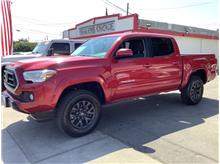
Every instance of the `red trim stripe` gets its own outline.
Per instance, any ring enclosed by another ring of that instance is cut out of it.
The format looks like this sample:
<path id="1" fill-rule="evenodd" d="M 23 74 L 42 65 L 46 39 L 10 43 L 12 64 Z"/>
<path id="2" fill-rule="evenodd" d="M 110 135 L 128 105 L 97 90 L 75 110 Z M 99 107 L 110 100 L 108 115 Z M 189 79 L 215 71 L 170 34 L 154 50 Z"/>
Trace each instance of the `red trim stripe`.
<path id="1" fill-rule="evenodd" d="M 73 30 L 76 30 L 78 26 L 91 21 L 93 20 L 94 21 L 98 19 L 102 19 L 112 17 L 118 17 L 118 19 L 125 19 L 129 17 L 133 17 L 134 20 L 133 25 L 133 30 L 119 31 L 111 32 L 113 33 L 100 34 L 85 36 L 74 38 L 70 38 L 73 39 L 82 39 L 95 37 L 105 35 L 114 34 L 131 31 L 136 32 L 141 32 L 156 33 L 165 34 L 175 36 L 179 36 L 190 37 L 197 38 L 208 39 L 219 40 L 219 37 L 217 36 L 213 36 L 202 34 L 186 33 L 182 32 L 178 32 L 166 30 L 162 30 L 153 28 L 149 28 L 149 29 L 144 27 L 140 27 L 138 21 L 139 23 L 138 14 L 133 14 L 126 16 L 121 16 L 118 14 L 113 14 L 115 15 L 103 16 L 92 18 L 76 25 L 74 28 L 68 29 L 68 33 L 69 32 Z"/>
<path id="2" fill-rule="evenodd" d="M 206 35 L 202 34 L 196 34 L 190 33 L 178 32 L 166 30 L 154 29 L 152 28 L 148 29 L 143 27 L 139 27 L 139 29 L 135 31 L 137 32 L 141 32 L 156 33 L 165 34 L 175 36 L 179 36 L 190 37 L 197 38 L 208 39 L 219 40 L 219 37 L 215 36 Z"/>
<path id="3" fill-rule="evenodd" d="M 8 27 L 9 31 L 9 42 L 10 40 L 9 45 L 9 50 L 12 55 L 13 48 L 12 50 L 12 46 L 13 44 L 12 29 L 12 21 L 11 14 L 10 5 L 10 1 L 7 1 L 8 16 L 9 22 L 8 20 L 9 26 L 8 24 L 9 28 Z"/>
<path id="4" fill-rule="evenodd" d="M 2 26 L 1 31 L 2 29 L 1 34 L 2 39 L 3 43 L 2 41 L 2 48 L 3 46 L 2 51 L 2 56 L 5 56 L 7 48 L 6 47 L 5 41 L 6 37 L 5 28 L 5 15 L 4 2 L 5 1 L 1 0 L 1 5 L 2 15 L 2 19 L 1 28 Z"/>
<path id="5" fill-rule="evenodd" d="M 5 25 L 6 39 L 7 43 L 6 44 L 6 49 L 7 47 L 6 51 L 6 55 L 10 54 L 9 53 L 9 47 L 10 49 L 9 44 L 10 44 L 9 41 L 9 36 L 10 38 L 9 33 L 8 20 L 9 22 L 8 18 L 8 14 L 7 1 L 4 1 L 4 5 L 5 11 L 4 10 L 5 14 L 5 21 L 4 25 Z"/>
<path id="6" fill-rule="evenodd" d="M 12 47 L 13 43 L 12 32 L 12 26 L 11 11 L 10 7 L 11 3 L 10 0 L 1 0 L 1 8 L 2 14 L 1 31 L 1 44 L 2 44 L 1 48 L 1 52 L 2 56 L 4 56 L 12 54 Z"/>

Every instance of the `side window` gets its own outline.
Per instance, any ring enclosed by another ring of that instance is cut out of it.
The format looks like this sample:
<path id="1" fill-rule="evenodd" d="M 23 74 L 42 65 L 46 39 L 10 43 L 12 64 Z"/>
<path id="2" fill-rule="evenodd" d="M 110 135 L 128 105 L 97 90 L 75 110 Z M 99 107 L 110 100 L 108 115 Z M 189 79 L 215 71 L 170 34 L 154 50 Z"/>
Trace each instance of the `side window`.
<path id="1" fill-rule="evenodd" d="M 69 43 L 54 43 L 51 45 L 51 49 L 52 47 L 53 49 L 54 56 L 63 55 L 70 55 L 70 47 Z"/>
<path id="2" fill-rule="evenodd" d="M 138 38 L 134 38 L 136 39 L 130 39 L 126 41 L 125 41 L 120 45 L 118 49 L 125 48 L 131 49 L 133 53 L 133 56 L 129 57 L 125 57 L 128 58 L 137 58 L 144 57 L 145 55 L 144 39 Z"/>
<path id="3" fill-rule="evenodd" d="M 174 52 L 173 45 L 171 40 L 167 38 L 152 38 L 150 39 L 151 41 L 151 56 L 155 57 L 156 56 L 164 56 L 172 54 Z"/>
<path id="4" fill-rule="evenodd" d="M 81 45 L 83 44 L 81 43 L 75 43 L 75 49 L 76 49 Z"/>

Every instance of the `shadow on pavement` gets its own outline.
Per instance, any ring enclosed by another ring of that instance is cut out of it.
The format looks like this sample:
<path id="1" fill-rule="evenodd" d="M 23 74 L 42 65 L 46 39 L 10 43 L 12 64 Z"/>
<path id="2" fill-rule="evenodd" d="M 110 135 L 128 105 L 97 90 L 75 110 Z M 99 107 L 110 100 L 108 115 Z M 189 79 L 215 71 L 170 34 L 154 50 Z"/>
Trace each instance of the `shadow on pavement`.
<path id="1" fill-rule="evenodd" d="M 182 103 L 181 99 L 179 94 L 175 93 L 169 94 L 164 94 L 148 97 L 146 97 L 133 101 L 126 102 L 106 107 L 102 114 L 102 118 L 98 128 L 99 130 L 108 135 L 119 140 L 123 143 L 139 151 L 146 153 L 153 153 L 156 151 L 151 148 L 143 146 L 141 145 L 148 143 L 166 135 L 188 128 L 204 123 L 204 119 L 211 117 L 218 114 L 218 101 L 213 99 L 203 98 L 201 102 L 197 105 L 193 106 L 188 106 Z"/>
<path id="2" fill-rule="evenodd" d="M 142 145 L 155 140 L 165 135 L 179 131 L 204 123 L 204 119 L 211 117 L 218 114 L 218 101 L 204 97 L 201 103 L 195 106 L 188 106 L 183 104 L 180 99 L 179 94 L 171 93 L 149 97 L 145 97 L 134 101 L 129 101 L 103 107 L 102 118 L 96 131 L 86 136 L 79 138 L 72 138 L 59 132 L 54 122 L 38 123 L 32 120 L 26 121 L 19 121 L 10 125 L 6 128 L 2 130 L 3 138 L 2 140 L 3 146 L 2 160 L 6 163 L 10 162 L 8 153 L 5 149 L 7 145 L 4 146 L 4 134 L 6 130 L 9 133 L 19 146 L 27 158 L 32 162 L 37 162 L 46 160 L 52 158 L 56 158 L 57 155 L 61 155 L 60 159 L 65 157 L 62 157 L 63 152 L 72 152 L 69 155 L 74 162 L 87 162 L 121 149 L 126 148 L 123 146 L 117 146 L 118 144 L 112 148 L 107 148 L 107 143 L 103 142 L 103 145 L 98 145 L 94 142 L 100 142 L 100 140 L 104 140 L 110 136 L 115 139 L 120 141 L 128 147 L 144 153 L 153 153 L 157 150 Z M 87 147 L 82 150 L 76 151 L 83 147 Z"/>

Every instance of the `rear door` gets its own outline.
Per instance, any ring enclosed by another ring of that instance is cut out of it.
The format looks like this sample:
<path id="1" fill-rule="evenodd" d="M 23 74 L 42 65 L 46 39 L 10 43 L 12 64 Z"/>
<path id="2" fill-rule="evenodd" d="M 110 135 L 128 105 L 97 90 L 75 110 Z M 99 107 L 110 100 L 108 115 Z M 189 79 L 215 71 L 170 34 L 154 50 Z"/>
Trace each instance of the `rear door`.
<path id="1" fill-rule="evenodd" d="M 148 46 L 149 46 L 150 56 L 147 61 L 147 65 L 148 67 L 146 68 L 148 73 L 151 77 L 151 79 L 146 79 L 146 82 L 151 86 L 150 91 L 151 92 L 158 92 L 165 91 L 174 90 L 178 88 L 181 82 L 181 62 L 179 54 L 175 50 L 173 44 L 175 41 L 170 38 L 150 37 L 151 38 L 146 38 Z"/>

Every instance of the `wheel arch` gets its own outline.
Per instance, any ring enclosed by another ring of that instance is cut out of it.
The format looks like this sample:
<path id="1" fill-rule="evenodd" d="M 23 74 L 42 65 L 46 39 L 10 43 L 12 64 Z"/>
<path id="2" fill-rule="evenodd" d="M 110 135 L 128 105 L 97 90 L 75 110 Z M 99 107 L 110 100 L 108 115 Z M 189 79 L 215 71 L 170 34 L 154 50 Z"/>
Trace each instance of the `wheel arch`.
<path id="1" fill-rule="evenodd" d="M 74 84 L 66 86 L 62 91 L 60 95 L 58 96 L 56 106 L 60 103 L 59 102 L 62 98 L 63 97 L 67 94 L 76 90 L 86 90 L 91 92 L 96 95 L 99 100 L 101 104 L 105 104 L 106 102 L 106 98 L 105 93 L 103 87 L 100 83 L 101 82 L 93 81 L 88 81 L 86 82 L 74 83 Z"/>
<path id="2" fill-rule="evenodd" d="M 188 83 L 189 82 L 191 77 L 193 76 L 197 76 L 201 78 L 204 84 L 207 82 L 207 73 L 205 69 L 204 68 L 200 68 L 195 70 L 189 69 L 188 70 L 183 72 L 182 82 L 181 85 L 180 90 L 184 88 Z"/>
<path id="3" fill-rule="evenodd" d="M 200 77 L 204 84 L 207 82 L 207 74 L 205 70 L 206 69 L 199 69 L 191 73 L 190 77 L 195 76 L 196 76 Z"/>

